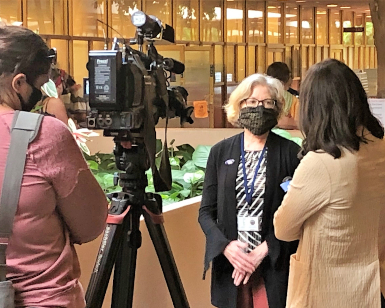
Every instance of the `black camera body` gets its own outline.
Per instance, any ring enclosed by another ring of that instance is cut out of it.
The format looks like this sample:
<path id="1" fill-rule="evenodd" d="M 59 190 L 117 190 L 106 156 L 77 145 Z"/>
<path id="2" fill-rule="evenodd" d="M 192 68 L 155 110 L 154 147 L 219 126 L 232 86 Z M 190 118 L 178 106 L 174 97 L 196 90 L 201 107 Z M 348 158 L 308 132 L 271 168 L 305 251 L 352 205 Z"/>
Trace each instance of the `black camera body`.
<path id="1" fill-rule="evenodd" d="M 140 129 L 144 115 L 144 99 L 153 99 L 145 97 L 144 88 L 144 78 L 143 73 L 129 58 L 123 66 L 122 55 L 122 51 L 109 50 L 107 51 L 90 51 L 88 67 L 89 71 L 89 83 L 90 91 L 89 98 L 91 110 L 87 123 L 89 128 L 113 130 L 133 130 Z M 155 88 L 155 81 L 153 85 Z"/>
<path id="2" fill-rule="evenodd" d="M 167 73 L 183 74 L 185 64 L 170 58 L 163 58 L 155 49 L 153 35 L 163 33 L 156 17 L 150 17 L 139 11 L 138 14 L 144 14 L 149 22 L 137 30 L 137 39 L 133 41 L 141 46 L 144 40 L 149 41 L 147 54 L 132 48 L 124 43 L 122 48 L 110 50 L 104 50 L 90 51 L 87 67 L 89 71 L 89 101 L 91 110 L 87 119 L 87 127 L 93 129 L 103 129 L 105 135 L 113 135 L 120 130 L 133 131 L 140 131 L 148 117 L 152 117 L 153 123 L 157 124 L 160 118 L 169 118 L 180 117 L 181 125 L 185 122 L 193 123 L 191 116 L 193 106 L 187 106 L 187 90 L 179 86 L 170 88 Z M 156 31 L 149 31 L 148 27 L 154 27 Z"/>

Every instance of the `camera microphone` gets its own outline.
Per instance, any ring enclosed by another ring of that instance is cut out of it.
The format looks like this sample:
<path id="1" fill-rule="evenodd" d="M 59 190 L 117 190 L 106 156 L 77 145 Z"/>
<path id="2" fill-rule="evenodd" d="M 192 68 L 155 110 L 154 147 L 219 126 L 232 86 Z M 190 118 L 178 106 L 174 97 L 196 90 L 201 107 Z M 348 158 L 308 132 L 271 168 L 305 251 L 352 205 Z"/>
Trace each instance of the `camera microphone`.
<path id="1" fill-rule="evenodd" d="M 164 69 L 176 74 L 181 74 L 183 73 L 185 69 L 185 65 L 183 63 L 171 58 L 164 58 L 163 61 L 163 65 Z"/>

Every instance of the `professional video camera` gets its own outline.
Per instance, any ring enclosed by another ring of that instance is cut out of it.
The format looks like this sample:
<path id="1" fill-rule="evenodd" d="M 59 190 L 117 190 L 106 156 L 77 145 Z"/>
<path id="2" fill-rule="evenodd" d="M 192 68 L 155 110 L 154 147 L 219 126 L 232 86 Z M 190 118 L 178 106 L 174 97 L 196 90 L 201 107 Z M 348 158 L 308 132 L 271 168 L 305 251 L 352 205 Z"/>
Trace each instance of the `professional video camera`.
<path id="1" fill-rule="evenodd" d="M 129 45 L 139 44 L 139 51 L 132 48 L 123 41 L 123 45 L 120 49 L 116 40 L 114 42 L 113 50 L 90 51 L 88 67 L 90 80 L 90 101 L 91 113 L 88 119 L 88 128 L 104 129 L 106 135 L 114 135 L 121 130 L 137 131 L 142 129 L 147 117 L 152 117 L 155 124 L 158 123 L 159 118 L 167 118 L 180 117 L 181 125 L 185 122 L 192 123 L 191 114 L 194 107 L 187 107 L 187 98 L 188 92 L 182 87 L 170 87 L 168 81 L 170 76 L 166 76 L 166 72 L 180 74 L 184 73 L 184 64 L 171 58 L 165 58 L 158 54 L 153 42 L 158 38 L 174 42 L 174 30 L 166 24 L 165 28 L 155 16 L 149 16 L 138 10 L 132 16 L 132 22 L 137 28 L 137 38 L 130 40 Z M 142 52 L 142 46 L 144 41 L 148 42 L 148 51 L 147 55 Z"/>
<path id="2" fill-rule="evenodd" d="M 167 72 L 181 74 L 184 70 L 184 65 L 176 60 L 159 55 L 154 45 L 155 39 L 165 39 L 174 43 L 174 30 L 168 26 L 163 27 L 160 21 L 155 16 L 149 16 L 138 10 L 132 16 L 132 22 L 137 27 L 136 38 L 127 43 L 123 40 L 121 47 L 115 38 L 112 50 L 90 51 L 88 67 L 89 73 L 89 96 L 91 111 L 87 122 L 89 128 L 104 130 L 104 136 L 114 136 L 115 147 L 114 151 L 117 169 L 124 171 L 115 176 L 116 185 L 118 181 L 123 190 L 107 195 L 111 201 L 107 224 L 86 294 L 87 308 L 101 308 L 109 280 L 114 267 L 114 277 L 112 303 L 113 308 L 132 308 L 137 251 L 141 244 L 140 217 L 143 216 L 156 251 L 174 304 L 175 308 L 189 308 L 189 306 L 163 225 L 162 200 L 159 194 L 146 192 L 147 180 L 146 171 L 151 167 L 155 191 L 171 190 L 171 172 L 166 139 L 162 156 L 162 162 L 158 170 L 155 163 L 156 143 L 155 125 L 160 118 L 167 118 L 180 117 L 180 123 L 188 122 L 192 124 L 191 114 L 194 107 L 187 107 L 186 101 L 188 93 L 183 87 L 169 87 Z M 143 54 L 143 44 L 146 40 L 148 54 Z M 139 44 L 139 51 L 129 47 L 133 44 Z"/>

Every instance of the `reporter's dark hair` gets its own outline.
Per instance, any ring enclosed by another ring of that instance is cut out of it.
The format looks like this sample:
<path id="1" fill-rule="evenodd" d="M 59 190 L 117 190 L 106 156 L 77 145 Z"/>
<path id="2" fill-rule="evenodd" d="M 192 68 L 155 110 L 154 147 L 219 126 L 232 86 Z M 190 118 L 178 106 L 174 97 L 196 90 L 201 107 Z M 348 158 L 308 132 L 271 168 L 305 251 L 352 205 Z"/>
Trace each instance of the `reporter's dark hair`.
<path id="1" fill-rule="evenodd" d="M 37 77 L 48 72 L 51 64 L 51 60 L 48 57 L 49 50 L 42 38 L 31 30 L 18 26 L 0 25 L 0 76 L 22 73 L 26 75 L 29 82 L 33 83 Z"/>
<path id="2" fill-rule="evenodd" d="M 384 135 L 384 129 L 380 123 L 372 114 L 370 110 L 366 93 L 358 77 L 350 68 L 340 61 L 333 59 L 328 59 L 312 66 L 309 70 L 301 86 L 300 99 L 300 128 L 305 136 L 302 146 L 302 156 L 311 151 L 323 150 L 336 158 L 341 157 L 341 146 L 351 151 L 358 151 L 360 147 L 360 143 L 367 143 L 368 141 L 364 134 L 365 127 L 376 138 L 382 139 Z"/>
<path id="3" fill-rule="evenodd" d="M 277 79 L 286 84 L 289 80 L 291 76 L 291 73 L 289 68 L 287 64 L 283 62 L 275 62 L 271 64 L 270 64 L 266 72 L 267 75 Z"/>

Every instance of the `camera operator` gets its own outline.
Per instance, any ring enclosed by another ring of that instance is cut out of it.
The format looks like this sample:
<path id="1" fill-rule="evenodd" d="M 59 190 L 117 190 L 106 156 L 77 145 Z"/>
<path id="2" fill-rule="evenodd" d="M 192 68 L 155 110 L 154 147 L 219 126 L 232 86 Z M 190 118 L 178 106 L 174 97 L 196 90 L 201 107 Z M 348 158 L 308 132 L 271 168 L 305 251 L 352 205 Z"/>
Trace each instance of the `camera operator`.
<path id="1" fill-rule="evenodd" d="M 80 275 L 79 263 L 73 243 L 81 244 L 94 239 L 104 230 L 107 212 L 107 202 L 103 192 L 90 171 L 72 135 L 62 122 L 52 117 L 44 117 L 37 138 L 29 145 L 18 206 L 11 235 L 6 253 L 7 271 L 7 279 L 12 281 L 15 291 L 15 307 L 60 307 L 85 308 L 85 302 L 83 290 L 78 280 Z M 50 64 L 48 48 L 41 38 L 30 30 L 21 27 L 7 26 L 0 26 L 0 188 L 3 181 L 6 159 L 10 143 L 10 128 L 15 110 L 30 111 L 41 98 L 40 88 L 48 79 Z"/>

